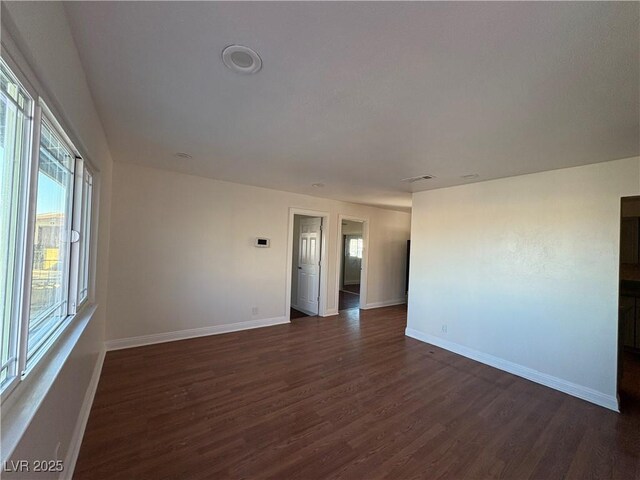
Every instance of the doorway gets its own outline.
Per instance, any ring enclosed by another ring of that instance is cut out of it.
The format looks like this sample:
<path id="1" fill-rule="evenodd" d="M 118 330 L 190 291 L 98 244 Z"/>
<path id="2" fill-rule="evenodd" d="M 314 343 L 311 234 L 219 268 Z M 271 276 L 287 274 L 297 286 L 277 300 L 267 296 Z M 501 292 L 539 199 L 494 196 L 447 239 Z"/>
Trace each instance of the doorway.
<path id="1" fill-rule="evenodd" d="M 366 220 L 340 216 L 339 223 L 339 259 L 337 271 L 338 275 L 338 297 L 337 302 L 339 311 L 358 309 L 366 304 L 362 301 L 365 288 L 363 279 L 367 278 L 363 274 L 365 268 L 366 238 L 365 232 L 366 226 Z"/>
<path id="2" fill-rule="evenodd" d="M 293 213 L 292 221 L 290 265 L 291 263 L 289 296 L 290 304 L 289 313 L 290 319 L 300 318 L 310 316 L 318 316 L 321 312 L 321 291 L 323 271 L 322 264 L 324 246 L 323 227 L 325 220 L 323 216 Z"/>
<path id="3" fill-rule="evenodd" d="M 640 410 L 640 197 L 624 197 L 621 206 L 619 289 L 619 330 L 618 373 L 618 391 L 622 408 L 626 410 Z"/>

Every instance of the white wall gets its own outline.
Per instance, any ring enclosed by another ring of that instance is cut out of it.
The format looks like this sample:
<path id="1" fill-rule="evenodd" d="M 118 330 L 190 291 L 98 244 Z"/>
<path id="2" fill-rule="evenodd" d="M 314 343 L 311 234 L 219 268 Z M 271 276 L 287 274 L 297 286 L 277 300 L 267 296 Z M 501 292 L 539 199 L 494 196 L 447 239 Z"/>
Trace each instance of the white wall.
<path id="1" fill-rule="evenodd" d="M 73 349 L 14 452 L 12 459 L 50 459 L 60 441 L 59 459 L 65 459 L 69 451 L 73 432 L 76 427 L 81 409 L 95 366 L 103 347 L 106 308 L 112 161 L 102 126 L 95 110 L 82 67 L 70 32 L 62 2 L 2 2 L 2 44 L 20 65 L 29 71 L 27 64 L 34 70 L 27 73 L 46 96 L 47 102 L 67 130 L 76 145 L 100 171 L 98 176 L 100 185 L 97 263 L 96 294 L 97 310 Z M 29 473 L 27 478 L 33 478 L 35 474 Z"/>
<path id="2" fill-rule="evenodd" d="M 412 216 L 412 238 L 408 328 L 409 334 L 511 371 L 615 409 L 618 296 L 618 270 L 621 197 L 640 193 L 640 159 L 636 158 L 516 177 L 414 194 Z"/>
<path id="3" fill-rule="evenodd" d="M 112 218 L 110 285 L 108 309 L 107 339 L 118 339 L 263 319 L 283 318 L 286 314 L 287 242 L 290 207 L 330 212 L 331 217 L 325 233 L 328 244 L 328 308 L 335 311 L 337 236 L 337 218 L 342 213 L 370 219 L 369 302 L 391 302 L 404 300 L 405 245 L 410 233 L 410 214 L 219 181 L 127 164 L 116 163 L 114 167 L 114 184 Z M 271 247 L 266 249 L 252 246 L 257 235 L 271 238 Z M 258 315 L 252 315 L 253 306 L 259 309 Z"/>

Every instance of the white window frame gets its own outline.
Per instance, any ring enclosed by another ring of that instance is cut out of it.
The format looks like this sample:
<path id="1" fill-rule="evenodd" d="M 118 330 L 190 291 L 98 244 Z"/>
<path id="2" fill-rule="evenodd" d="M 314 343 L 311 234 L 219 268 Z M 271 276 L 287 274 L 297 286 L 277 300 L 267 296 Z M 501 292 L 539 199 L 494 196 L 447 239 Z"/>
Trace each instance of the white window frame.
<path id="1" fill-rule="evenodd" d="M 27 243 L 29 254 L 27 266 L 33 265 L 33 237 L 35 230 L 38 183 L 41 126 L 44 122 L 65 144 L 75 158 L 75 164 L 71 196 L 71 231 L 79 232 L 83 202 L 83 167 L 85 163 L 77 149 L 43 99 L 39 98 L 39 111 L 38 136 L 33 139 L 33 148 L 34 160 L 32 164 L 32 199 L 30 206 L 28 227 L 31 237 Z M 61 334 L 71 322 L 80 309 L 78 302 L 78 282 L 79 260 L 80 254 L 79 249 L 80 243 L 76 241 L 70 243 L 67 260 L 69 264 L 69 271 L 67 280 L 67 311 L 64 319 L 48 333 L 45 341 L 33 352 L 27 351 L 30 315 L 32 268 L 25 270 L 24 292 L 23 299 L 27 303 L 23 304 L 22 330 L 25 330 L 21 339 L 25 354 L 21 357 L 21 367 L 20 371 L 23 378 L 33 369 L 52 346 Z M 78 178 L 78 165 L 80 165 L 80 178 Z"/>
<path id="2" fill-rule="evenodd" d="M 26 266 L 25 260 L 27 252 L 27 246 L 26 239 L 28 231 L 28 226 L 25 220 L 28 216 L 28 211 L 30 204 L 30 177 L 34 139 L 39 137 L 39 126 L 36 138 L 35 112 L 37 107 L 37 98 L 32 89 L 26 87 L 11 61 L 3 56 L 4 63 L 20 87 L 29 96 L 30 104 L 30 112 L 26 112 L 29 125 L 25 132 L 27 139 L 24 146 L 24 157 L 21 163 L 21 174 L 18 208 L 18 223 L 15 253 L 16 259 L 14 267 L 14 280 L 18 287 L 13 289 L 12 308 L 10 319 L 11 350 L 15 362 L 10 375 L 8 374 L 6 382 L 2 389 L 2 399 L 12 391 L 21 380 L 21 356 L 22 351 L 21 345 L 23 321 L 22 323 L 24 291 L 22 280 L 25 274 Z"/>
<path id="3" fill-rule="evenodd" d="M 95 311 L 95 296 L 97 240 L 100 182 L 99 170 L 88 160 L 82 156 L 55 115 L 38 93 L 38 89 L 28 82 L 28 77 L 5 52 L 3 44 L 2 57 L 10 71 L 19 81 L 20 85 L 29 96 L 31 101 L 30 125 L 23 169 L 19 217 L 20 221 L 16 251 L 17 258 L 15 280 L 18 285 L 13 291 L 14 304 L 11 322 L 16 322 L 12 333 L 17 361 L 11 378 L 7 379 L 0 393 L 0 403 L 4 407 L 11 395 L 30 375 L 32 371 L 41 370 L 40 366 L 47 363 L 44 359 L 55 349 L 54 345 L 59 342 L 75 319 Z M 79 163 L 81 172 L 89 171 L 92 181 L 88 227 L 89 239 L 87 265 L 87 296 L 78 303 L 79 293 L 77 286 L 80 255 L 79 242 L 71 243 L 69 259 L 69 291 L 66 318 L 55 327 L 46 340 L 29 359 L 27 349 L 29 325 L 36 208 L 41 128 L 43 119 L 66 144 L 76 159 L 72 195 L 72 230 L 80 231 L 82 216 L 76 213 L 87 207 L 84 201 L 84 177 L 76 178 Z"/>
<path id="4" fill-rule="evenodd" d="M 80 183 L 81 187 L 79 190 L 81 194 L 79 200 L 76 204 L 80 206 L 79 210 L 79 218 L 75 230 L 80 233 L 80 240 L 77 244 L 79 257 L 78 266 L 77 285 L 75 289 L 77 297 L 76 303 L 77 303 L 76 311 L 82 308 L 91 298 L 92 247 L 93 237 L 93 222 L 94 190 L 94 180 L 95 176 L 91 168 L 86 161 L 76 159 L 77 164 L 76 168 L 79 173 L 77 179 Z M 86 277 L 86 284 L 81 283 L 81 273 Z M 83 286 L 86 291 L 84 298 L 80 286 Z M 86 261 L 86 266 L 82 266 L 82 260 Z M 89 177 L 89 182 L 84 178 L 87 174 Z M 82 255 L 86 253 L 86 259 Z M 86 248 L 86 252 L 82 251 Z"/>

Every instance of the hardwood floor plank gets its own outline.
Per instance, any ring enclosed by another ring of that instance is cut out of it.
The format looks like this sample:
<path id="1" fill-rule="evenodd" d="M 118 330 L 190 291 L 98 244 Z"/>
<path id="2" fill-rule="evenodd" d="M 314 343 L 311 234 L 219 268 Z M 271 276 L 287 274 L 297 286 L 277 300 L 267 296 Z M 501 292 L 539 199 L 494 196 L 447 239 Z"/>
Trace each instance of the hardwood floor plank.
<path id="1" fill-rule="evenodd" d="M 640 408 L 620 415 L 405 336 L 406 307 L 398 306 L 366 311 L 348 310 L 333 318 L 303 317 L 285 325 L 108 352 L 75 472 L 75 479 L 153 479 L 296 478 L 386 479 L 427 478 L 638 478 L 640 459 Z"/>

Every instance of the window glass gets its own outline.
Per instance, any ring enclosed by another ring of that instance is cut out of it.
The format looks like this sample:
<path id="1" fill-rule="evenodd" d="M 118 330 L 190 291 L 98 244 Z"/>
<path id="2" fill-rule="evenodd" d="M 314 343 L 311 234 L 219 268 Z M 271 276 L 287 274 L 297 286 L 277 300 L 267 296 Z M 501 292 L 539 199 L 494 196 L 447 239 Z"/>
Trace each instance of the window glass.
<path id="1" fill-rule="evenodd" d="M 63 331 L 62 326 L 70 324 L 81 303 L 90 297 L 92 204 L 94 173 L 77 152 L 66 134 L 42 100 L 38 107 L 10 69 L 4 59 L 0 57 L 0 392 L 4 398 L 37 361 L 45 358 L 44 353 Z M 39 123 L 40 129 L 33 129 L 34 121 Z"/>
<path id="2" fill-rule="evenodd" d="M 34 233 L 32 277 L 27 356 L 32 357 L 40 347 L 68 315 L 69 273 L 70 266 L 71 202 L 73 195 L 73 169 L 76 161 L 69 148 L 54 132 L 47 122 L 43 120 L 41 129 L 37 189 L 36 211 Z"/>
<path id="3" fill-rule="evenodd" d="M 349 241 L 349 256 L 351 257 L 362 258 L 363 244 L 363 238 L 351 238 Z"/>
<path id="4" fill-rule="evenodd" d="M 4 62 L 0 60 L 0 323 L 0 386 L 16 375 L 17 361 L 16 357 L 17 335 L 19 328 L 19 299 L 15 295 L 19 292 L 20 278 L 17 272 L 21 252 L 19 244 L 24 224 L 21 214 L 23 204 L 24 172 L 27 161 L 30 126 L 29 114 L 31 107 L 31 99 L 21 87 Z"/>

